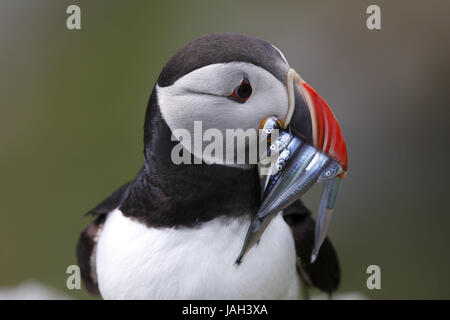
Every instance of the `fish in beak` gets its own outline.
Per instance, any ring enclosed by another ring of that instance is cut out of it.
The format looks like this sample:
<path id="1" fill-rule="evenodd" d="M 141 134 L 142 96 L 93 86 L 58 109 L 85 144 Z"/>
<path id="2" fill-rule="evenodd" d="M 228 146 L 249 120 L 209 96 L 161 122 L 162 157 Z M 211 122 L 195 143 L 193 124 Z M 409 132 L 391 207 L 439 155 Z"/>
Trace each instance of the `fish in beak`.
<path id="1" fill-rule="evenodd" d="M 314 89 L 301 79 L 294 69 L 290 69 L 287 76 L 288 104 L 288 110 L 285 119 L 280 120 L 273 117 L 263 120 L 261 127 L 260 142 L 268 142 L 269 148 L 260 155 L 258 168 L 261 180 L 262 195 L 261 204 L 249 227 L 242 249 L 236 261 L 238 265 L 250 248 L 257 243 L 272 219 L 281 211 L 297 200 L 317 182 L 324 182 L 316 221 L 315 242 L 311 257 L 311 264 L 315 261 L 319 253 L 320 248 L 327 235 L 332 213 L 341 184 L 342 178 L 346 176 L 347 166 L 347 152 L 345 142 L 339 125 L 327 103 L 317 93 Z"/>

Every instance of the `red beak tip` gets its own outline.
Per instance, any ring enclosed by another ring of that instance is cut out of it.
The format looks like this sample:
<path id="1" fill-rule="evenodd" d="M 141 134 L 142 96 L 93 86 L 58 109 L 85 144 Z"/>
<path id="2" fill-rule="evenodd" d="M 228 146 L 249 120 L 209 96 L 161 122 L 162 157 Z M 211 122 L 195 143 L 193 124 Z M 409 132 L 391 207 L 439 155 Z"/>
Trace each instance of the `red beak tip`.
<path id="1" fill-rule="evenodd" d="M 305 97 L 310 110 L 312 126 L 312 130 L 314 145 L 319 149 L 329 155 L 341 164 L 345 173 L 347 170 L 347 166 L 348 162 L 346 144 L 340 127 L 331 109 L 322 97 L 310 86 L 306 82 L 302 81 L 302 85 L 304 89 Z"/>

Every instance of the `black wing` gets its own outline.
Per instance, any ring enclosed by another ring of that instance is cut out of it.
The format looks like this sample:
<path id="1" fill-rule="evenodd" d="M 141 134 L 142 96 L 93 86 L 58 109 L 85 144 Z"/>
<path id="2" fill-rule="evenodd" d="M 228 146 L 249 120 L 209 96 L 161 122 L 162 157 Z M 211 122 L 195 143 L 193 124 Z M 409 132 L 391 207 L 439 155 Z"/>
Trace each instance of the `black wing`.
<path id="1" fill-rule="evenodd" d="M 130 183 L 123 185 L 107 198 L 93 209 L 88 212 L 87 215 L 94 215 L 98 217 L 80 234 L 76 250 L 76 253 L 79 267 L 80 267 L 82 279 L 87 290 L 94 295 L 99 295 L 96 269 L 95 262 L 95 257 L 94 255 L 99 231 L 100 231 L 106 218 L 106 214 L 119 207 L 123 200 L 127 197 Z"/>
<path id="2" fill-rule="evenodd" d="M 283 216 L 288 225 L 290 226 L 293 233 L 298 260 L 297 268 L 302 279 L 310 286 L 315 287 L 330 294 L 338 288 L 341 276 L 338 258 L 334 248 L 327 237 L 322 245 L 318 256 L 316 260 L 313 264 L 309 263 L 314 244 L 315 222 L 312 218 L 310 212 L 299 199 L 283 211 Z"/>

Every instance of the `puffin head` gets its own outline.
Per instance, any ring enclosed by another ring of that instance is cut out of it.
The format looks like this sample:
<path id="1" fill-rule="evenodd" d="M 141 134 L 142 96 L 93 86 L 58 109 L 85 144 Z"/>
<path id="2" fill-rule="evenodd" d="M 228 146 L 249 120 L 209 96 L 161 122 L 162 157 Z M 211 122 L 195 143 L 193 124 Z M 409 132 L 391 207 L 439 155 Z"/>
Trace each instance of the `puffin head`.
<path id="1" fill-rule="evenodd" d="M 159 77 L 155 88 L 159 108 L 163 119 L 173 133 L 180 129 L 189 131 L 193 136 L 195 122 L 201 123 L 202 132 L 211 129 L 219 130 L 225 138 L 227 129 L 258 130 L 263 120 L 274 116 L 280 120 L 283 128 L 288 128 L 297 135 L 339 161 L 346 170 L 347 156 L 344 142 L 340 128 L 330 109 L 323 99 L 291 68 L 280 50 L 266 41 L 238 34 L 219 33 L 204 36 L 192 41 L 174 55 L 164 67 Z M 193 140 L 188 143 L 181 141 L 185 149 L 199 158 L 203 157 L 196 152 L 202 152 L 193 147 Z M 205 159 L 208 163 L 231 164 L 226 162 L 226 154 L 219 158 Z M 227 150 L 238 154 L 247 150 Z M 146 124 L 146 131 L 151 131 L 150 124 Z M 203 141 L 203 147 L 208 141 Z"/>
<path id="2" fill-rule="evenodd" d="M 347 167 L 347 151 L 340 127 L 327 103 L 299 75 L 288 63 L 282 52 L 275 46 L 265 41 L 243 35 L 227 33 L 218 33 L 204 36 L 192 41 L 174 55 L 163 68 L 152 94 L 147 112 L 145 127 L 145 150 L 146 158 L 151 153 L 153 158 L 159 156 L 154 153 L 155 141 L 151 137 L 159 125 L 155 120 L 156 108 L 169 132 L 165 138 L 172 148 L 177 143 L 182 146 L 183 150 L 201 161 L 194 162 L 202 165 L 237 166 L 244 170 L 255 166 L 251 163 L 237 163 L 235 155 L 246 154 L 250 142 L 235 145 L 230 149 L 225 147 L 228 142 L 223 141 L 223 152 L 216 152 L 205 155 L 202 151 L 213 138 L 202 136 L 207 130 L 225 138 L 228 130 L 258 131 L 263 121 L 270 117 L 279 119 L 280 126 L 338 163 L 342 169 L 341 175 L 345 175 Z M 180 132 L 188 132 L 193 139 L 181 138 Z M 195 129 L 201 129 L 200 137 L 196 136 Z M 200 144 L 196 143 L 195 139 L 200 139 Z"/>

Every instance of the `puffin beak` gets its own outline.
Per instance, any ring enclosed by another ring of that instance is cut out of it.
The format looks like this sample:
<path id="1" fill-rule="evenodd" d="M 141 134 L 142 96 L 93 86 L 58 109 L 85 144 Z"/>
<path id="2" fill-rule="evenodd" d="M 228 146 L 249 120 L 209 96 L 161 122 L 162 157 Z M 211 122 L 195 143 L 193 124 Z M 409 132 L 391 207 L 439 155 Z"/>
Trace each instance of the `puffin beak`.
<path id="1" fill-rule="evenodd" d="M 311 264 L 316 260 L 320 248 L 327 235 L 332 213 L 340 187 L 342 179 L 346 175 L 347 165 L 347 152 L 345 142 L 339 125 L 327 103 L 296 73 L 294 69 L 290 69 L 287 76 L 288 104 L 288 111 L 284 119 L 280 121 L 273 117 L 264 120 L 262 124 L 262 132 L 266 140 L 270 142 L 270 147 L 263 160 L 271 159 L 268 161 L 260 161 L 259 170 L 261 179 L 262 193 L 261 205 L 251 223 L 242 249 L 236 261 L 239 264 L 246 253 L 258 241 L 272 219 L 277 214 L 298 199 L 318 181 L 323 181 L 324 185 L 319 206 L 316 224 L 315 241 L 311 259 Z M 282 129 L 276 136 L 274 129 Z"/>

